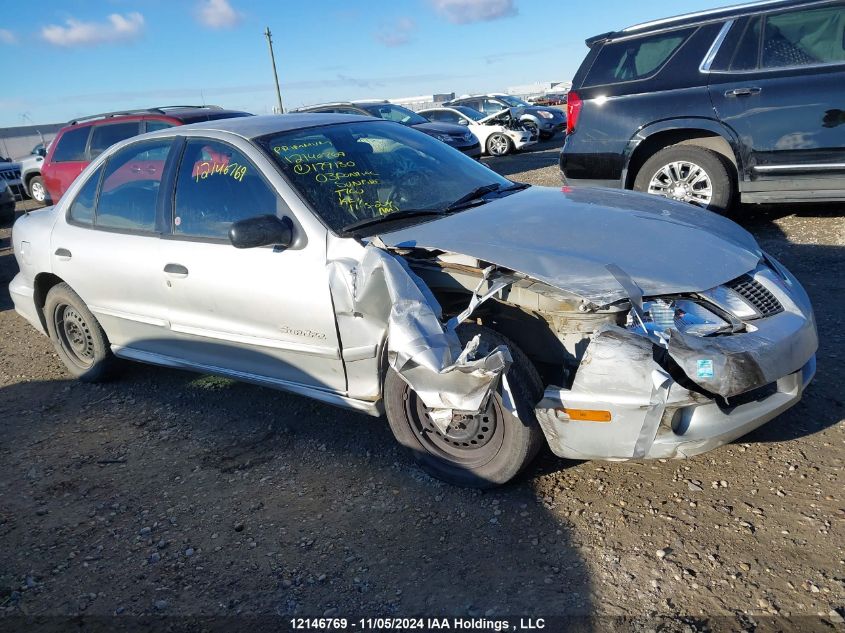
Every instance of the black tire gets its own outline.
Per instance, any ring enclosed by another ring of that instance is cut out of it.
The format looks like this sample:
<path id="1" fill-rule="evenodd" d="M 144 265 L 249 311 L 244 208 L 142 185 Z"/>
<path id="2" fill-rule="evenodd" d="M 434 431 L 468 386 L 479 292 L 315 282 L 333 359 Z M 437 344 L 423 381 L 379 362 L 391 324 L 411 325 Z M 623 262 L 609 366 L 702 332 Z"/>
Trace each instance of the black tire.
<path id="1" fill-rule="evenodd" d="M 553 132 L 541 132 L 539 135 L 539 139 L 542 140 L 548 140 L 552 139 L 555 135 L 555 133 Z"/>
<path id="2" fill-rule="evenodd" d="M 503 405 L 500 393 L 493 394 L 487 412 L 452 423 L 466 424 L 467 428 L 451 431 L 445 436 L 439 433 L 425 413 L 425 408 L 414 391 L 390 368 L 387 373 L 384 385 L 384 399 L 388 422 L 397 441 L 410 450 L 417 463 L 430 475 L 454 485 L 477 488 L 491 488 L 508 482 L 529 464 L 546 441 L 534 414 L 534 405 L 542 398 L 543 385 L 537 370 L 523 352 L 513 343 L 493 330 L 473 324 L 464 324 L 457 330 L 463 345 L 477 334 L 481 335 L 480 354 L 487 353 L 498 345 L 507 345 L 514 360 L 506 375 L 519 417 L 513 416 Z"/>
<path id="3" fill-rule="evenodd" d="M 504 156 L 510 154 L 514 149 L 512 139 L 503 133 L 497 132 L 489 136 L 486 142 L 486 150 L 489 156 Z"/>
<path id="4" fill-rule="evenodd" d="M 634 184 L 634 190 L 649 193 L 652 179 L 657 177 L 662 169 L 676 163 L 689 163 L 699 166 L 705 173 L 711 184 L 712 194 L 708 203 L 696 202 L 689 199 L 682 200 L 710 210 L 722 213 L 730 210 L 736 195 L 736 189 L 734 169 L 721 155 L 711 150 L 692 145 L 674 145 L 657 152 L 646 161 L 637 173 Z M 690 197 L 697 196 L 696 191 L 691 191 Z M 668 196 L 663 196 L 673 199 L 681 199 Z"/>
<path id="5" fill-rule="evenodd" d="M 29 181 L 28 188 L 30 198 L 42 203 L 45 203 L 47 199 L 47 192 L 42 179 L 40 176 L 35 176 Z"/>
<path id="6" fill-rule="evenodd" d="M 537 136 L 539 139 L 542 135 L 539 134 L 539 129 L 536 123 L 530 119 L 528 120 L 521 120 L 520 122 L 524 128 L 532 134 Z"/>
<path id="7" fill-rule="evenodd" d="M 113 373 L 115 362 L 107 337 L 99 323 L 80 297 L 65 283 L 59 283 L 49 290 L 44 307 L 44 314 L 49 336 L 58 354 L 70 373 L 79 380 L 86 382 L 99 382 L 107 380 Z"/>

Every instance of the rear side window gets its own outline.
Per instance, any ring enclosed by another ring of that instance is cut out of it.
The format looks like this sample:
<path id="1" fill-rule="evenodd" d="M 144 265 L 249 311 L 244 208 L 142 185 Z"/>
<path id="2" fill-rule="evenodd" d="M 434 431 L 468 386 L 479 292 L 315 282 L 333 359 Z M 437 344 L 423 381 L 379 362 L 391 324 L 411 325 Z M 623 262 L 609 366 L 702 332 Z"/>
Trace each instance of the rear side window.
<path id="1" fill-rule="evenodd" d="M 693 33 L 695 29 L 688 29 L 605 44 L 593 64 L 584 82 L 584 86 L 592 86 L 643 79 L 655 74 Z"/>
<path id="2" fill-rule="evenodd" d="M 91 175 L 87 181 L 79 191 L 69 210 L 69 216 L 71 220 L 77 223 L 89 225 L 93 223 L 94 209 L 97 191 L 103 171 L 102 166 Z"/>
<path id="3" fill-rule="evenodd" d="M 94 126 L 91 139 L 90 148 L 90 155 L 92 159 L 99 155 L 106 149 L 112 145 L 121 141 L 139 134 L 139 122 L 129 122 Z"/>
<path id="4" fill-rule="evenodd" d="M 768 16 L 765 23 L 761 61 L 761 67 L 765 69 L 845 62 L 845 6 L 837 6 L 780 13 Z"/>
<path id="5" fill-rule="evenodd" d="M 87 127 L 76 128 L 68 130 L 64 133 L 60 137 L 52 158 L 52 162 L 60 162 L 81 161 L 85 161 L 85 151 L 89 133 L 92 128 Z"/>
<path id="6" fill-rule="evenodd" d="M 107 162 L 96 210 L 95 224 L 99 227 L 135 231 L 149 232 L 155 229 L 156 213 L 159 188 L 166 158 L 171 145 L 171 139 L 161 141 L 154 141 L 130 145 L 110 157 Z"/>

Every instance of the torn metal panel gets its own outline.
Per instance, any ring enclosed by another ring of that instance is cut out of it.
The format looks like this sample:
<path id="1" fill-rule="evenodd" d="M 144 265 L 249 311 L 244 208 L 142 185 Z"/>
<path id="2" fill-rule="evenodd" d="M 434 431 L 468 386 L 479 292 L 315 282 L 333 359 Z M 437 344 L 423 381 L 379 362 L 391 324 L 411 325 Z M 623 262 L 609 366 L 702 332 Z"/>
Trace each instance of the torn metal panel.
<path id="1" fill-rule="evenodd" d="M 512 361 L 507 348 L 500 346 L 481 358 L 475 358 L 479 342 L 476 338 L 463 349 L 455 331 L 458 322 L 451 322 L 449 327 L 443 327 L 440 305 L 422 280 L 412 272 L 403 258 L 390 254 L 376 241 L 365 247 L 362 258 L 338 257 L 328 261 L 329 281 L 341 337 L 345 347 L 355 345 L 354 341 L 370 338 L 376 333 L 386 333 L 388 363 L 415 391 L 426 406 L 435 410 L 455 410 L 474 413 L 482 409 L 491 391 Z M 492 294 L 488 291 L 483 297 L 476 296 L 473 309 Z M 448 416 L 440 416 L 448 423 Z"/>
<path id="2" fill-rule="evenodd" d="M 423 223 L 380 236 L 391 247 L 434 249 L 464 254 L 512 270 L 600 305 L 606 305 L 628 296 L 605 264 L 613 262 L 633 279 L 646 296 L 702 291 L 715 287 L 755 268 L 763 255 L 753 237 L 737 225 L 718 215 L 658 197 L 587 188 L 561 189 L 533 187 L 519 193 L 492 200 L 483 205 L 430 222 Z"/>

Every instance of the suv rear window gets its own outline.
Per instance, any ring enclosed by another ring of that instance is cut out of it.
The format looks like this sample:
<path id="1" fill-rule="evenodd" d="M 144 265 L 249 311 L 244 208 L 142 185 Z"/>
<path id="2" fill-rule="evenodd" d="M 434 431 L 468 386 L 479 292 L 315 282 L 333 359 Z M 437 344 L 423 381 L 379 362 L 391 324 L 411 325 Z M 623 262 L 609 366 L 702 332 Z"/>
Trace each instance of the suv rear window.
<path id="1" fill-rule="evenodd" d="M 594 61 L 584 82 L 584 87 L 644 79 L 656 73 L 691 35 L 696 29 L 685 29 L 638 38 L 628 39 L 622 41 L 606 43 Z"/>
<path id="2" fill-rule="evenodd" d="M 82 127 L 68 130 L 62 134 L 58 141 L 52 157 L 52 162 L 85 161 L 85 151 L 90 127 Z"/>

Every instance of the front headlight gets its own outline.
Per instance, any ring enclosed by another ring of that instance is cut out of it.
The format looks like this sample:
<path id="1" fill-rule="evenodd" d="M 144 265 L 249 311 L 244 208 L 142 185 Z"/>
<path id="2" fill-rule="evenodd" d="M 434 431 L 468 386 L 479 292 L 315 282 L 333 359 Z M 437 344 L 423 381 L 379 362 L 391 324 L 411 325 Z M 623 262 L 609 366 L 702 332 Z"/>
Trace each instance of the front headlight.
<path id="1" fill-rule="evenodd" d="M 538 114 L 543 118 L 549 119 L 553 119 L 554 115 L 550 112 L 546 111 L 538 111 Z"/>
<path id="2" fill-rule="evenodd" d="M 629 312 L 627 323 L 627 327 L 632 330 L 653 337 L 661 338 L 668 330 L 673 329 L 683 333 L 699 336 L 705 336 L 732 329 L 732 325 L 697 302 L 686 299 L 651 299 L 643 302 L 643 323 L 640 323 L 638 318 L 633 311 Z"/>

